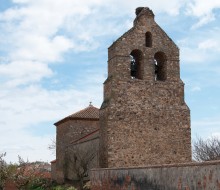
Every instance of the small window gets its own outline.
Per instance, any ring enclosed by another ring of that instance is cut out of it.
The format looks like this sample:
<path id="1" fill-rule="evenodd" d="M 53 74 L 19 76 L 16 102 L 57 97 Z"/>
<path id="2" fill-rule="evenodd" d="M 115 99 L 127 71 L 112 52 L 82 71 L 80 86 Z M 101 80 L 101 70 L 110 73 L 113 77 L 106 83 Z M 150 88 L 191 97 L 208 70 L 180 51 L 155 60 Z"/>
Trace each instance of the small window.
<path id="1" fill-rule="evenodd" d="M 134 56 L 130 55 L 130 59 L 131 63 L 130 68 L 131 72 L 131 76 L 132 78 L 136 78 L 137 74 L 137 64 L 135 59 Z"/>
<path id="2" fill-rule="evenodd" d="M 135 78 L 140 79 L 144 78 L 141 76 L 143 75 L 142 72 L 143 68 L 142 70 L 142 52 L 139 50 L 133 50 L 130 55 L 130 64 L 131 78 L 133 79 Z"/>
<path id="3" fill-rule="evenodd" d="M 152 36 L 151 32 L 146 32 L 145 37 L 145 43 L 146 47 L 152 47 Z"/>
<path id="4" fill-rule="evenodd" d="M 154 61 L 155 75 L 155 80 L 160 81 L 165 81 L 167 76 L 167 70 L 166 61 L 167 61 L 165 53 L 161 52 L 157 52 L 154 57 Z"/>

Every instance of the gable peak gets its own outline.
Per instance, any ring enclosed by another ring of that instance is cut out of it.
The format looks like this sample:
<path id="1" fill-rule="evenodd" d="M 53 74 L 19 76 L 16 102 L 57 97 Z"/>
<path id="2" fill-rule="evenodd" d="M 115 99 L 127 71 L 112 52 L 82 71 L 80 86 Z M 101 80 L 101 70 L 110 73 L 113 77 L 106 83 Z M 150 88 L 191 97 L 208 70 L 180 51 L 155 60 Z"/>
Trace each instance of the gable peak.
<path id="1" fill-rule="evenodd" d="M 136 8 L 136 11 L 135 12 L 137 17 L 142 16 L 140 15 L 145 15 L 149 17 L 153 17 L 154 19 L 154 14 L 152 10 L 147 7 L 140 7 Z"/>

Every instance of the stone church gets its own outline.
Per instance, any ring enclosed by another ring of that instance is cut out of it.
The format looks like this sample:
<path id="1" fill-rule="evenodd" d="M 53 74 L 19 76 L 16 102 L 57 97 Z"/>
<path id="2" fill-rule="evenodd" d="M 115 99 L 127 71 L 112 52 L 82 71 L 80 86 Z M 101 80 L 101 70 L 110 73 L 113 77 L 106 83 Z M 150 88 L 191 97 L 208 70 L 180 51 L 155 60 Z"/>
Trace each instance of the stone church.
<path id="1" fill-rule="evenodd" d="M 184 100 L 184 84 L 180 77 L 180 71 L 179 48 L 172 40 L 154 20 L 154 13 L 149 8 L 143 7 L 136 8 L 136 17 L 133 23 L 133 27 L 116 40 L 108 49 L 108 76 L 104 83 L 104 96 L 102 106 L 98 109 L 91 105 L 84 109 L 71 115 L 66 117 L 55 123 L 57 131 L 57 139 L 56 160 L 52 162 L 53 178 L 59 181 L 66 179 L 73 179 L 74 175 L 69 171 L 64 170 L 65 166 L 65 147 L 72 146 L 78 146 L 85 150 L 93 144 L 98 150 L 98 151 L 91 168 L 120 168 L 125 167 L 157 165 L 175 163 L 183 163 L 191 161 L 191 140 L 190 117 L 190 111 Z"/>

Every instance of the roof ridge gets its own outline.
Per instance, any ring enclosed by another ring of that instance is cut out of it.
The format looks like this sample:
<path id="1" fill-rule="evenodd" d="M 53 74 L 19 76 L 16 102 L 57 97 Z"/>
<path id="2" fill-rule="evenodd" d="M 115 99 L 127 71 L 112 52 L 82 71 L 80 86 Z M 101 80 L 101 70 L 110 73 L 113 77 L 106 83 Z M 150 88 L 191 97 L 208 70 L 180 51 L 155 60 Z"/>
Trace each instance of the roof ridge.
<path id="1" fill-rule="evenodd" d="M 134 25 L 132 28 L 131 28 L 122 35 L 112 43 L 109 47 L 110 48 L 114 46 L 112 45 L 114 45 L 124 37 L 125 37 L 135 29 Z"/>
<path id="2" fill-rule="evenodd" d="M 89 106 L 83 109 L 73 113 L 74 114 L 72 114 L 67 117 L 72 116 L 76 114 L 78 114 L 88 109 L 88 108 L 92 108 L 99 109 L 93 106 L 94 105 L 89 105 Z"/>
<path id="3" fill-rule="evenodd" d="M 85 120 L 90 119 L 94 120 L 92 119 L 98 120 L 99 118 L 99 108 L 94 107 L 93 105 L 89 105 L 89 106 L 83 109 L 71 114 L 66 117 L 55 123 L 56 126 L 63 122 L 68 121 L 66 120 L 77 119 L 87 119 Z"/>

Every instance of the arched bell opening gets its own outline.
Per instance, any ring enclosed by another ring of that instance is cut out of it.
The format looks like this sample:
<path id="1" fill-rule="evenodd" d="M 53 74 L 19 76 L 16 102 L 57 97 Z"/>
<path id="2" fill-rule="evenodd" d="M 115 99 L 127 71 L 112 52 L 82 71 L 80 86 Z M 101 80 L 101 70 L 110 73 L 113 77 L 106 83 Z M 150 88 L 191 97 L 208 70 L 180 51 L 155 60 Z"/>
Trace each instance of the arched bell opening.
<path id="1" fill-rule="evenodd" d="M 145 37 L 145 43 L 146 47 L 152 47 L 152 36 L 151 32 L 146 32 Z"/>
<path id="2" fill-rule="evenodd" d="M 132 79 L 136 78 L 137 79 L 143 79 L 143 72 L 142 74 L 143 67 L 142 69 L 143 65 L 143 55 L 141 51 L 137 49 L 135 50 L 133 50 L 130 55 L 130 72 L 131 70 L 130 74 Z"/>
<path id="3" fill-rule="evenodd" d="M 165 81 L 167 77 L 167 58 L 164 52 L 157 52 L 154 56 L 154 60 L 155 76 L 155 80 L 158 81 Z"/>

